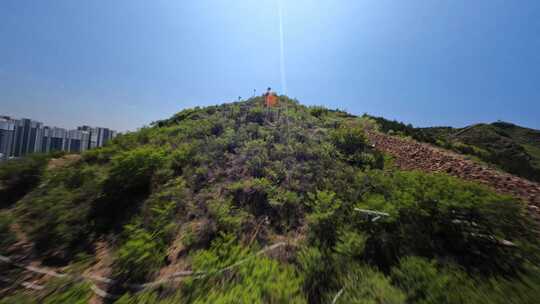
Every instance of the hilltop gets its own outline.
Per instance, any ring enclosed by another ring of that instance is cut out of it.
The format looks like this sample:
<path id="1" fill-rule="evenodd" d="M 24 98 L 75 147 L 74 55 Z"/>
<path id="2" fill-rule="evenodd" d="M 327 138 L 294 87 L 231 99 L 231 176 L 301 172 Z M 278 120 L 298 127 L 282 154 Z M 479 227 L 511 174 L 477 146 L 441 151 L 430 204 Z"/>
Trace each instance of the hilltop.
<path id="1" fill-rule="evenodd" d="M 493 188 L 446 174 L 403 170 L 395 157 L 375 145 L 373 134 L 394 139 L 384 121 L 367 117 L 356 117 L 340 110 L 304 106 L 282 95 L 279 108 L 266 109 L 260 96 L 246 101 L 184 110 L 169 118 L 116 138 L 105 146 L 79 155 L 39 155 L 0 164 L 0 246 L 1 262 L 0 303 L 399 303 L 507 303 L 510 297 L 515 303 L 534 303 L 540 294 L 537 227 L 523 198 L 497 192 Z M 432 131 L 410 128 L 418 140 L 429 141 L 435 137 Z M 520 145 L 528 145 L 530 134 L 519 129 L 511 132 Z M 472 130 L 461 130 L 456 136 L 463 139 Z M 437 129 L 439 139 L 450 136 Z"/>

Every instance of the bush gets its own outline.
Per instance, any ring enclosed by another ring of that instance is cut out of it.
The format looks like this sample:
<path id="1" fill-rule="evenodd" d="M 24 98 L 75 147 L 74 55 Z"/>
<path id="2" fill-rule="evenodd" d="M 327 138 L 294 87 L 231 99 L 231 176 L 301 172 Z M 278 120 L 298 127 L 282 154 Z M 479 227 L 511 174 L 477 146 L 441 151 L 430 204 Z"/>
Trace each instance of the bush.
<path id="1" fill-rule="evenodd" d="M 141 303 L 148 304 L 174 304 L 183 303 L 182 299 L 180 294 L 167 295 L 161 296 L 158 292 L 154 291 L 145 291 L 133 295 L 129 293 L 124 294 L 123 296 L 114 302 L 114 304 L 137 304 Z"/>
<path id="2" fill-rule="evenodd" d="M 181 177 L 170 181 L 157 191 L 152 194 L 145 202 L 140 215 L 135 216 L 132 220 L 131 224 L 125 225 L 123 234 L 125 238 L 117 252 L 114 264 L 114 274 L 122 280 L 131 281 L 142 281 L 160 267 L 165 260 L 167 247 L 176 235 L 178 226 L 176 218 L 181 210 L 185 210 L 186 206 L 185 200 L 187 195 L 185 182 Z"/>
<path id="3" fill-rule="evenodd" d="M 310 114 L 318 118 L 320 118 L 329 112 L 329 110 L 321 106 L 312 106 L 314 107 L 310 107 L 309 110 Z"/>
<path id="4" fill-rule="evenodd" d="M 281 188 L 278 188 L 270 194 L 269 199 L 269 203 L 272 208 L 278 213 L 277 217 L 272 221 L 280 227 L 277 228 L 282 228 L 286 231 L 295 227 L 299 226 L 304 212 L 303 209 L 302 198 L 297 192 L 285 190 Z"/>
<path id="5" fill-rule="evenodd" d="M 537 261 L 537 239 L 529 229 L 533 224 L 526 213 L 524 204 L 509 197 L 496 194 L 481 186 L 444 175 L 431 175 L 415 172 L 396 172 L 392 175 L 373 172 L 370 176 L 370 191 L 356 207 L 386 212 L 391 215 L 369 225 L 373 235 L 367 243 L 373 258 L 381 265 L 391 265 L 396 262 L 385 258 L 415 255 L 431 258 L 443 256 L 454 259 L 464 266 L 487 272 L 515 272 L 527 261 Z M 503 245 L 510 240 L 515 246 Z"/>
<path id="6" fill-rule="evenodd" d="M 365 136 L 364 131 L 360 127 L 348 126 L 341 126 L 334 130 L 331 134 L 331 139 L 334 144 L 338 150 L 347 155 L 353 155 L 359 152 L 365 151 L 367 144 L 367 139 Z"/>
<path id="7" fill-rule="evenodd" d="M 29 236 L 35 243 L 36 248 L 40 250 L 49 251 L 49 250 L 59 252 L 69 250 L 73 247 L 77 247 L 84 244 L 89 232 L 86 217 L 89 211 L 88 204 L 79 204 L 84 202 L 84 198 L 63 188 L 57 187 L 44 193 L 38 194 L 31 199 L 25 199 L 18 207 L 18 213 L 22 218 Z"/>
<path id="8" fill-rule="evenodd" d="M 8 214 L 4 212 L 0 213 L 0 253 L 5 254 L 7 251 L 8 247 L 14 243 L 15 243 L 16 239 L 16 238 L 15 234 L 11 231 L 10 227 L 13 221 L 12 220 Z"/>
<path id="9" fill-rule="evenodd" d="M 426 132 L 421 129 L 415 128 L 410 124 L 405 124 L 401 122 L 394 120 L 388 120 L 382 117 L 375 117 L 367 115 L 363 116 L 374 120 L 378 125 L 378 129 L 386 133 L 397 133 L 403 136 L 409 136 L 419 141 L 430 143 L 434 144 L 437 140 L 435 137 Z"/>
<path id="10" fill-rule="evenodd" d="M 92 297 L 93 293 L 88 283 L 76 283 L 60 282 L 55 284 L 58 286 L 48 287 L 50 289 L 54 288 L 54 291 L 50 292 L 40 303 L 49 304 L 66 303 L 81 304 L 88 303 Z"/>
<path id="11" fill-rule="evenodd" d="M 19 159 L 5 161 L 0 163 L 0 207 L 6 207 L 11 205 L 16 202 L 38 184 L 48 160 L 48 156 L 44 155 L 33 154 Z"/>
<path id="12" fill-rule="evenodd" d="M 92 297 L 93 293 L 88 283 L 80 282 L 70 282 L 64 279 L 54 279 L 47 283 L 43 291 L 27 292 L 29 291 L 21 291 L 9 296 L 3 294 L 3 298 L 0 301 L 1 304 L 32 304 L 36 303 L 51 304 L 71 303 L 76 304 L 83 304 L 88 303 Z"/>
<path id="13" fill-rule="evenodd" d="M 342 293 L 335 303 L 343 303 L 376 304 L 380 303 L 389 304 L 404 304 L 406 298 L 403 292 L 391 285 L 389 279 L 379 272 L 365 266 L 353 266 L 351 271 L 340 280 L 343 287 Z"/>
<path id="14" fill-rule="evenodd" d="M 276 261 L 262 257 L 253 258 L 253 254 L 249 250 L 238 245 L 235 238 L 230 235 L 223 235 L 212 242 L 210 250 L 201 251 L 193 256 L 193 267 L 195 271 L 200 271 L 207 273 L 206 277 L 196 280 L 188 280 L 183 288 L 184 302 L 191 303 L 296 303 L 305 303 L 301 290 L 301 280 L 292 267 L 280 264 Z M 232 265 L 238 265 L 223 273 L 222 269 Z"/>
<path id="15" fill-rule="evenodd" d="M 540 274 L 537 268 L 529 265 L 526 272 L 512 279 L 496 276 L 487 277 L 483 276 L 471 276 L 455 265 L 451 264 L 439 265 L 432 261 L 417 257 L 406 257 L 401 260 L 399 266 L 392 269 L 391 274 L 393 283 L 404 291 L 407 295 L 407 302 L 425 304 L 431 303 L 470 304 L 483 303 L 487 304 L 500 303 L 536 303 L 540 293 Z"/>
<path id="16" fill-rule="evenodd" d="M 227 188 L 232 197 L 234 203 L 239 207 L 245 208 L 252 214 L 256 216 L 274 215 L 275 211 L 269 203 L 268 198 L 275 190 L 275 188 L 267 178 L 251 178 L 231 184 Z"/>
<path id="17" fill-rule="evenodd" d="M 324 244 L 334 244 L 336 237 L 336 224 L 340 221 L 337 212 L 343 203 L 336 196 L 334 192 L 318 191 L 315 193 L 309 193 L 309 206 L 312 211 L 308 214 L 307 219 L 311 229 L 310 233 L 312 237 L 320 241 Z"/>
<path id="18" fill-rule="evenodd" d="M 437 270 L 435 263 L 418 257 L 406 257 L 400 260 L 399 267 L 393 268 L 391 274 L 392 280 L 394 284 L 406 292 L 408 302 L 413 303 L 425 304 L 432 303 L 449 303 L 447 296 L 449 285 L 449 277 Z"/>
<path id="19" fill-rule="evenodd" d="M 158 168 L 166 161 L 163 153 L 152 148 L 148 147 L 145 147 L 125 152 L 113 157 L 108 179 L 105 185 L 105 191 L 112 193 L 123 194 L 144 193 L 149 191 L 151 178 L 154 171 Z"/>
<path id="20" fill-rule="evenodd" d="M 163 249 L 163 245 L 156 241 L 155 236 L 143 229 L 135 225 L 127 225 L 125 228 L 125 234 L 128 235 L 128 239 L 118 250 L 113 266 L 113 272 L 116 277 L 123 281 L 136 282 L 142 282 L 153 272 L 159 269 L 159 266 L 164 262 L 165 256 Z"/>
<path id="21" fill-rule="evenodd" d="M 96 167 L 82 166 L 61 168 L 47 173 L 44 178 L 44 182 L 48 186 L 37 188 L 26 196 L 16 206 L 14 214 L 20 218 L 21 226 L 25 230 L 37 249 L 48 253 L 55 252 L 60 259 L 71 255 L 72 251 L 84 248 L 92 239 L 92 226 L 88 219 L 93 202 L 101 194 L 101 172 Z"/>
<path id="22" fill-rule="evenodd" d="M 150 193 L 152 188 L 152 181 L 156 171 L 163 167 L 167 160 L 164 155 L 163 151 L 154 149 L 150 147 L 142 147 L 125 152 L 120 153 L 112 158 L 108 175 L 102 186 L 102 195 L 92 202 L 90 219 L 95 223 L 97 231 L 106 232 L 113 228 L 120 228 L 139 208 L 142 203 Z M 164 171 L 159 171 L 164 174 L 158 175 L 157 181 L 163 181 L 168 176 L 170 172 Z"/>
<path id="23" fill-rule="evenodd" d="M 264 123 L 264 109 L 261 107 L 255 107 L 251 109 L 250 109 L 246 117 L 246 121 L 249 122 L 255 123 L 261 125 Z"/>
<path id="24" fill-rule="evenodd" d="M 246 166 L 249 171 L 250 175 L 257 178 L 260 178 L 264 176 L 264 170 L 268 161 L 268 155 L 266 146 L 265 141 L 261 140 L 256 140 L 247 142 L 241 151 L 242 155 L 246 160 Z"/>
<path id="25" fill-rule="evenodd" d="M 93 163 L 104 164 L 109 162 L 113 156 L 119 153 L 117 146 L 111 145 L 107 145 L 105 146 L 96 148 L 88 150 L 82 153 L 82 161 L 89 163 Z"/>
<path id="26" fill-rule="evenodd" d="M 331 140 L 335 147 L 340 153 L 342 159 L 348 163 L 355 166 L 363 166 L 375 168 L 382 168 L 383 159 L 381 155 L 372 150 L 367 141 L 363 128 L 358 125 L 342 125 L 335 130 L 330 134 Z"/>
<path id="27" fill-rule="evenodd" d="M 35 299 L 33 295 L 29 294 L 21 293 L 17 293 L 12 295 L 6 296 L 0 299 L 0 304 L 20 304 L 22 303 L 27 304 L 31 304 L 38 303 Z"/>
<path id="28" fill-rule="evenodd" d="M 208 202 L 208 210 L 211 217 L 216 223 L 216 230 L 222 232 L 230 233 L 234 233 L 239 232 L 248 215 L 246 212 L 241 209 L 233 207 L 232 203 L 228 200 L 213 200 Z"/>
<path id="29" fill-rule="evenodd" d="M 363 255 L 366 243 L 367 237 L 364 233 L 352 231 L 344 231 L 339 234 L 337 243 L 335 247 L 336 253 L 344 257 L 351 259 L 358 258 Z"/>
<path id="30" fill-rule="evenodd" d="M 176 171 L 177 173 L 181 173 L 183 168 L 192 163 L 195 152 L 192 144 L 183 143 L 173 151 L 171 155 L 171 165 L 172 169 Z"/>
<path id="31" fill-rule="evenodd" d="M 327 253 L 316 247 L 307 247 L 301 249 L 297 255 L 297 261 L 299 265 L 299 269 L 304 279 L 303 286 L 303 290 L 307 297 L 310 303 L 321 303 L 324 295 L 335 288 L 333 278 L 336 272 L 332 260 Z"/>

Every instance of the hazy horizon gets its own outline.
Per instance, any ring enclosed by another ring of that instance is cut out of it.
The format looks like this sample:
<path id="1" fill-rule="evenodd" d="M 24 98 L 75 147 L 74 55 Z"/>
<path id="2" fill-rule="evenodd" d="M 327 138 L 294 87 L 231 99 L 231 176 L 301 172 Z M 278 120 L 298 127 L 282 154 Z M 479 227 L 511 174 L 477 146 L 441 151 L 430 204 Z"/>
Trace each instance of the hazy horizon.
<path id="1" fill-rule="evenodd" d="M 0 114 L 34 119 L 49 125 L 71 129 L 83 124 L 106 127 L 120 131 L 134 130 L 153 121 L 167 118 L 184 108 L 217 104 L 251 96 L 256 88 L 259 95 L 269 85 L 281 94 L 278 1 L 195 1 L 187 3 L 175 1 L 94 1 L 88 2 L 7 0 L 0 3 L 0 103 Z M 501 120 L 540 130 L 540 37 L 540 3 L 536 1 L 507 2 L 498 0 L 421 2 L 365 1 L 283 1 L 284 62 L 288 88 L 287 95 L 307 105 L 319 105 L 346 110 L 357 115 L 367 113 L 420 126 L 464 126 L 475 123 Z"/>

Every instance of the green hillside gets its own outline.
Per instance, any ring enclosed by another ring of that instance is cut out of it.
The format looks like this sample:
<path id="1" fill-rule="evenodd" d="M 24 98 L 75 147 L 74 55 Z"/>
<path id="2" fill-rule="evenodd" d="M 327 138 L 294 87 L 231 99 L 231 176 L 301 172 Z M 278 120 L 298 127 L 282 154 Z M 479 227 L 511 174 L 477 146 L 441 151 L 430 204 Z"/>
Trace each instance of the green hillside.
<path id="1" fill-rule="evenodd" d="M 460 153 L 477 157 L 483 161 L 494 165 L 505 171 L 531 180 L 540 182 L 540 131 L 522 127 L 507 122 L 497 122 L 489 124 L 477 124 L 464 128 L 440 127 L 418 128 L 395 121 L 390 121 L 380 117 L 373 117 L 381 126 L 383 131 L 412 137 L 417 140 L 434 144 Z"/>
<path id="2" fill-rule="evenodd" d="M 441 132 L 435 128 L 431 128 L 423 129 L 427 134 L 431 135 L 444 142 L 444 145 L 449 145 L 464 153 L 478 156 L 483 160 L 496 165 L 508 172 L 514 174 L 536 181 L 540 181 L 540 131 L 534 130 L 503 122 L 497 122 L 490 124 L 479 124 L 463 129 L 451 129 L 446 132 Z"/>
<path id="3" fill-rule="evenodd" d="M 282 96 L 280 107 L 269 110 L 262 106 L 262 98 L 210 107 L 189 109 L 132 133 L 121 135 L 104 147 L 86 152 L 79 157 L 63 157 L 49 162 L 50 156 L 36 156 L 0 164 L 0 254 L 14 256 L 28 250 L 25 255 L 70 274 L 80 274 L 98 262 L 97 242 L 109 245 L 112 261 L 109 278 L 116 280 L 105 289 L 121 297 L 104 301 L 114 303 L 506 303 L 535 303 L 540 296 L 540 271 L 538 267 L 538 239 L 523 203 L 511 197 L 496 194 L 484 187 L 448 176 L 397 171 L 386 156 L 374 151 L 364 135 L 364 127 L 375 124 L 372 119 L 355 117 L 341 111 L 305 106 Z M 88 280 L 52 279 L 46 282 L 43 290 L 31 292 L 8 282 L 20 281 L 21 269 L 1 262 L 0 303 L 87 303 L 94 295 Z M 161 269 L 176 266 L 191 273 L 182 279 L 134 289 L 133 285 L 162 279 Z M 513 136 L 527 142 L 529 134 L 520 129 L 512 131 Z M 14 245 L 17 241 L 31 243 L 29 249 Z"/>

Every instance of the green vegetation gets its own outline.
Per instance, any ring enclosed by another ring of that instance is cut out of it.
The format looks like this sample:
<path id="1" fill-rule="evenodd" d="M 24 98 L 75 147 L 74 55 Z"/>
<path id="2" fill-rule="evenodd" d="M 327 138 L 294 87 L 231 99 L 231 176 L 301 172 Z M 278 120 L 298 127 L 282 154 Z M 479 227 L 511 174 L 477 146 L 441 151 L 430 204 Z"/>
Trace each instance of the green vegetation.
<path id="1" fill-rule="evenodd" d="M 44 155 L 32 155 L 22 159 L 10 160 L 3 163 L 0 167 L 0 207 L 4 207 L 9 206 L 17 201 L 38 184 L 42 173 L 48 159 L 48 157 Z"/>
<path id="2" fill-rule="evenodd" d="M 223 234 L 212 242 L 210 249 L 196 252 L 193 257 L 193 269 L 209 274 L 201 279 L 188 280 L 183 288 L 184 301 L 189 303 L 305 303 L 301 290 L 301 280 L 292 266 L 281 265 L 276 261 L 264 257 L 258 258 L 253 258 L 253 253 L 249 249 L 237 244 L 234 236 Z M 235 269 L 223 273 L 222 269 L 239 262 Z"/>
<path id="3" fill-rule="evenodd" d="M 42 177 L 42 186 L 36 188 L 16 204 L 14 212 L 23 228 L 34 242 L 36 250 L 48 253 L 56 252 L 57 258 L 69 257 L 71 253 L 75 253 L 76 248 L 83 248 L 88 244 L 92 234 L 92 225 L 88 217 L 91 211 L 93 202 L 99 198 L 103 175 L 100 168 L 85 164 L 76 164 L 70 167 L 56 169 L 45 172 Z"/>
<path id="4" fill-rule="evenodd" d="M 34 294 L 24 293 L 20 293 L 8 296 L 0 299 L 0 304 L 36 304 L 40 303 L 47 304 L 57 304 L 64 303 L 83 304 L 88 303 L 92 296 L 92 292 L 88 284 L 79 282 L 72 282 L 62 279 L 55 279 L 45 286 L 44 290 Z"/>
<path id="5" fill-rule="evenodd" d="M 508 172 L 540 183 L 540 131 L 526 128 L 504 122 L 497 122 L 490 124 L 478 124 L 463 128 L 440 127 L 420 128 L 414 128 L 411 124 L 406 125 L 396 121 L 392 121 L 379 117 L 365 116 L 375 120 L 380 130 L 393 135 L 406 136 L 422 142 L 430 143 L 460 153 L 476 157 L 481 160 L 499 167 Z"/>
<path id="6" fill-rule="evenodd" d="M 81 273 L 90 263 L 80 261 L 96 255 L 94 245 L 99 241 L 108 243 L 112 260 L 110 275 L 117 283 L 107 291 L 121 295 L 115 303 L 332 303 L 436 303 L 531 303 L 539 297 L 538 240 L 523 203 L 514 198 L 496 194 L 484 187 L 447 176 L 399 171 L 385 165 L 385 156 L 372 149 L 366 139 L 364 127 L 377 121 L 381 130 L 428 141 L 430 132 L 379 119 L 358 118 L 338 110 L 303 106 L 282 95 L 280 102 L 288 107 L 265 109 L 260 96 L 244 102 L 184 110 L 171 118 L 118 137 L 104 147 L 85 152 L 79 159 L 64 166 L 47 166 L 47 159 L 30 158 L 0 164 L 0 189 L 10 197 L 0 211 L 0 250 L 8 249 L 16 240 L 12 227 L 15 222 L 32 244 L 33 255 Z M 88 282 L 64 282 L 58 285 L 53 280 L 45 290 L 26 295 L 21 289 L 11 289 L 0 303 L 86 303 L 92 294 Z M 163 278 L 160 271 L 169 266 L 174 269 L 192 270 L 194 274 L 179 281 L 138 290 L 128 286 Z M 475 154 L 492 153 L 488 148 L 457 141 L 454 145 Z M 258 256 L 260 250 L 278 242 L 288 243 Z M 377 211 L 379 215 L 361 210 Z"/>
<path id="7" fill-rule="evenodd" d="M 374 120 L 376 123 L 377 127 L 380 131 L 394 135 L 410 137 L 418 141 L 436 144 L 437 136 L 431 132 L 426 132 L 426 129 L 416 128 L 411 125 L 413 124 L 405 124 L 401 122 L 394 120 L 388 120 L 382 117 L 376 117 L 365 114 L 363 118 L 368 118 Z M 436 128 L 437 131 L 446 132 L 452 129 L 450 128 L 443 127 L 441 128 Z"/>
<path id="8" fill-rule="evenodd" d="M 10 227 L 13 222 L 11 218 L 7 213 L 1 212 L 0 215 L 0 254 L 5 254 L 8 248 L 16 241 L 16 238 L 12 231 Z"/>
<path id="9" fill-rule="evenodd" d="M 452 142 L 461 142 L 467 145 L 475 147 L 483 151 L 483 153 L 473 153 L 486 161 L 497 165 L 506 171 L 536 181 L 540 181 L 540 166 L 538 166 L 540 159 L 540 153 L 537 152 L 540 148 L 540 131 L 524 128 L 511 124 L 500 122 L 490 124 L 482 124 L 476 125 L 460 133 L 456 136 L 447 137 L 447 141 Z"/>

